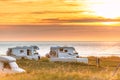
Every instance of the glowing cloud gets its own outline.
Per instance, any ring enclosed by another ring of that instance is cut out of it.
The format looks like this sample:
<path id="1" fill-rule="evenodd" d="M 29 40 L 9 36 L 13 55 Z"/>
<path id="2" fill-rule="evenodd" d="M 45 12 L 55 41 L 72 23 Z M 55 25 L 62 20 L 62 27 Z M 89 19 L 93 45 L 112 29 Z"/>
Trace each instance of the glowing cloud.
<path id="1" fill-rule="evenodd" d="M 95 15 L 107 18 L 114 18 L 112 19 L 119 17 L 120 17 L 120 7 L 119 9 L 120 5 L 119 6 L 120 2 L 119 0 L 91 0 L 89 1 L 94 1 L 93 5 L 92 3 L 90 7 L 90 8 L 95 14 Z M 98 4 L 95 3 L 96 1 L 97 3 Z"/>

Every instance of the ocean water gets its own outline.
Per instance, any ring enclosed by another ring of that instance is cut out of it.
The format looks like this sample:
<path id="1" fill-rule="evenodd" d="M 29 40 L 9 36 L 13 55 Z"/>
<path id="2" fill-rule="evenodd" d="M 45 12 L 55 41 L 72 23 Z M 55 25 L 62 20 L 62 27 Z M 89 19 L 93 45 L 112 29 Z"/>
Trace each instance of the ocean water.
<path id="1" fill-rule="evenodd" d="M 23 41 L 21 42 L 0 42 L 0 55 L 6 55 L 6 50 L 7 52 L 8 48 L 10 48 L 18 46 L 26 46 L 35 45 L 39 47 L 41 49 L 37 52 L 39 52 L 41 56 L 45 56 L 45 54 L 49 52 L 51 46 L 68 46 L 72 47 L 70 46 L 74 47 L 79 54 L 79 56 L 85 57 L 86 56 L 120 56 L 120 42 L 88 42 L 90 41 L 86 42 L 82 41 L 79 42 L 75 41 L 77 42 L 73 41 L 75 42 L 69 41 L 71 42 L 67 41 L 69 42 L 65 41 L 66 42 L 60 41 L 50 41 L 46 42 L 48 41 L 43 42 L 45 41 L 41 42 L 43 41 L 37 42 L 31 42 Z"/>

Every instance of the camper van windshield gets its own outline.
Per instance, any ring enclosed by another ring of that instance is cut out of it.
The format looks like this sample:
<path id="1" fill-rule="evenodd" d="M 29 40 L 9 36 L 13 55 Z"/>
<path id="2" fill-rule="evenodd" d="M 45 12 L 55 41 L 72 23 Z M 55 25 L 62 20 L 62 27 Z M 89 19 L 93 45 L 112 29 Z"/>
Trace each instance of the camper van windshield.
<path id="1" fill-rule="evenodd" d="M 9 65 L 10 65 L 12 69 L 18 68 L 18 64 L 17 66 L 16 62 L 10 62 Z"/>

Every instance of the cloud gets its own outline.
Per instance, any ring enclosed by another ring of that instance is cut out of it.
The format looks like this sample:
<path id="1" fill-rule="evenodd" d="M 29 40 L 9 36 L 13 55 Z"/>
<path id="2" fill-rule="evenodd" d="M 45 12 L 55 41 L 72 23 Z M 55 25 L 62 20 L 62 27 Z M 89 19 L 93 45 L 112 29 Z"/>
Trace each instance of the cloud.
<path id="1" fill-rule="evenodd" d="M 80 10 L 76 11 L 45 11 L 41 12 L 43 11 L 39 12 L 41 11 L 35 12 L 31 12 L 31 14 L 45 14 L 58 13 L 68 14 L 71 13 L 83 13 L 88 11 L 81 11 L 83 10 L 79 11 Z"/>
<path id="2" fill-rule="evenodd" d="M 43 19 L 43 21 L 49 22 L 53 23 L 51 22 L 55 23 L 55 22 L 59 23 L 63 22 L 61 23 L 69 23 L 74 22 L 74 23 L 87 22 L 120 22 L 120 18 L 118 19 L 108 19 L 100 17 L 101 18 L 84 18 L 80 19 L 82 18 L 74 19 L 63 19 L 55 18 Z"/>
<path id="3" fill-rule="evenodd" d="M 90 11 L 86 5 L 91 1 L 87 0 L 2 0 L 1 2 L 0 0 L 0 4 L 2 7 L 0 9 L 0 15 L 1 15 L 0 19 L 0 23 L 10 22 L 17 23 L 27 23 L 25 22 L 34 23 L 42 23 L 42 20 L 45 24 L 45 22 L 52 23 L 65 23 L 69 22 L 70 23 L 75 22 L 73 23 L 86 22 L 107 22 L 111 21 L 115 22 L 116 21 L 120 21 L 120 19 L 107 19 L 99 17 L 95 15 L 94 14 L 93 16 L 94 12 Z"/>
<path id="4" fill-rule="evenodd" d="M 40 1 L 44 1 L 42 0 L 0 0 L 2 1 L 6 1 L 17 2 L 33 2 Z"/>

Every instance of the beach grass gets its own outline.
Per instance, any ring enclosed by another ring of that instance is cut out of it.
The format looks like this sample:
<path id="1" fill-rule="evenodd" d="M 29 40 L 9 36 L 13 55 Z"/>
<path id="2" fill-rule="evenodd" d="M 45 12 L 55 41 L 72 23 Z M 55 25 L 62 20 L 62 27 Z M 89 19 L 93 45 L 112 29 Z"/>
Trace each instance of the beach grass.
<path id="1" fill-rule="evenodd" d="M 120 80 L 120 73 L 119 66 L 117 69 L 117 67 L 120 62 L 120 58 L 118 57 L 112 56 L 114 57 L 101 57 L 100 60 L 100 65 L 98 68 L 96 65 L 96 57 L 89 57 L 89 64 L 80 63 L 74 62 L 49 62 L 48 58 L 46 58 L 44 57 L 37 61 L 33 60 L 18 60 L 17 62 L 20 67 L 26 70 L 26 72 L 25 73 L 9 74 L 1 74 L 0 76 L 0 80 Z"/>

